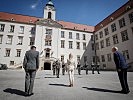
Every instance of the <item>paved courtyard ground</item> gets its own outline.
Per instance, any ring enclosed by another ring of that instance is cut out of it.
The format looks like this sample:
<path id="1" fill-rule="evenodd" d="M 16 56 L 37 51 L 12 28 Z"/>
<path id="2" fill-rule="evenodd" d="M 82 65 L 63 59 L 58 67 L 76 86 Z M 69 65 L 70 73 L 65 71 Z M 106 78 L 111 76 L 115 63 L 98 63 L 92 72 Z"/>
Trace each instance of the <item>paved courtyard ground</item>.
<path id="1" fill-rule="evenodd" d="M 90 71 L 88 75 L 87 74 L 86 76 L 84 71 L 82 71 L 82 75 L 78 75 L 76 70 L 75 75 L 75 82 L 74 87 L 68 87 L 69 84 L 68 75 L 60 75 L 60 78 L 56 78 L 56 77 L 52 75 L 52 71 L 38 71 L 36 76 L 34 88 L 34 95 L 30 97 L 25 97 L 24 94 L 24 80 L 25 72 L 22 70 L 3 70 L 5 71 L 0 71 L 0 100 L 133 100 L 133 72 L 128 72 L 128 79 L 130 90 L 131 92 L 128 94 L 122 94 L 118 92 L 121 90 L 121 89 L 117 74 L 116 72 L 106 71 L 102 71 L 101 74 L 96 74 L 98 73 L 93 74 L 92 75 Z"/>

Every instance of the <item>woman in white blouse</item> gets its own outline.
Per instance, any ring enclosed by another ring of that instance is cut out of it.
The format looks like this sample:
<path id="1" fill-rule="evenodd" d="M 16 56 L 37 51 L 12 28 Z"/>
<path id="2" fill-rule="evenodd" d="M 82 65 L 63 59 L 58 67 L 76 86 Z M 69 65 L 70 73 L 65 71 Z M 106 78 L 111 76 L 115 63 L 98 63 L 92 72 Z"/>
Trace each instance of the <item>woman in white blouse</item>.
<path id="1" fill-rule="evenodd" d="M 67 60 L 68 70 L 69 77 L 70 85 L 68 86 L 73 87 L 74 81 L 74 71 L 75 63 L 73 59 L 73 55 L 71 54 L 69 54 L 69 59 Z"/>

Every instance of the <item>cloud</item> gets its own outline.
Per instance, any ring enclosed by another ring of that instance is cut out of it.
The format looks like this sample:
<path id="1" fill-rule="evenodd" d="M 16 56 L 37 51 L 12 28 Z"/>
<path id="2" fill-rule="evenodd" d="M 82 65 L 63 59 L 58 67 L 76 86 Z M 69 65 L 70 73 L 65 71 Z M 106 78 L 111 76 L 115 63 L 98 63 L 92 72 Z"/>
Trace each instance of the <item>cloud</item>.
<path id="1" fill-rule="evenodd" d="M 30 6 L 32 7 L 30 8 L 35 9 L 37 5 L 37 4 L 34 4 Z"/>

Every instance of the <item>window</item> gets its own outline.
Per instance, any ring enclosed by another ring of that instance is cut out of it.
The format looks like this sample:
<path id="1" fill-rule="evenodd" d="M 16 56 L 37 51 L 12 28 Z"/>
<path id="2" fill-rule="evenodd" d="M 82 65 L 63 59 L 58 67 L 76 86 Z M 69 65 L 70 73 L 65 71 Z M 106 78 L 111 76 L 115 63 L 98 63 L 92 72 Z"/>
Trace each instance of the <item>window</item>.
<path id="1" fill-rule="evenodd" d="M 61 48 L 65 48 L 65 40 L 61 40 Z"/>
<path id="2" fill-rule="evenodd" d="M 84 62 L 88 61 L 87 60 L 87 56 L 84 56 Z"/>
<path id="3" fill-rule="evenodd" d="M 31 31 L 30 31 L 33 36 L 35 33 L 35 29 L 36 31 L 35 27 L 31 27 Z"/>
<path id="4" fill-rule="evenodd" d="M 94 43 L 92 43 L 91 46 L 92 46 L 92 50 L 94 50 Z"/>
<path id="5" fill-rule="evenodd" d="M 20 57 L 21 53 L 21 49 L 17 49 L 17 57 Z"/>
<path id="6" fill-rule="evenodd" d="M 48 35 L 52 35 L 52 29 L 46 29 L 46 34 Z"/>
<path id="7" fill-rule="evenodd" d="M 10 25 L 10 29 L 9 32 L 14 32 L 15 25 L 14 27 L 14 25 Z"/>
<path id="8" fill-rule="evenodd" d="M 105 36 L 109 34 L 109 32 L 108 28 L 106 28 L 104 29 L 105 35 Z"/>
<path id="9" fill-rule="evenodd" d="M 72 39 L 72 32 L 69 32 L 69 39 Z"/>
<path id="10" fill-rule="evenodd" d="M 108 38 L 110 37 L 106 38 L 106 45 L 107 47 L 110 46 L 110 38 Z"/>
<path id="11" fill-rule="evenodd" d="M 104 40 L 102 40 L 100 41 L 101 49 L 104 48 Z"/>
<path id="12" fill-rule="evenodd" d="M 80 49 L 80 42 L 77 42 L 76 45 L 77 45 L 77 49 Z"/>
<path id="13" fill-rule="evenodd" d="M 79 34 L 80 33 L 76 33 L 76 39 L 80 40 L 78 39 L 80 39 Z"/>
<path id="14" fill-rule="evenodd" d="M 83 40 L 86 40 L 86 36 L 87 35 L 83 34 Z"/>
<path id="15" fill-rule="evenodd" d="M 80 62 L 80 55 L 77 55 L 77 62 Z"/>
<path id="16" fill-rule="evenodd" d="M 30 45 L 34 45 L 35 38 L 34 37 L 30 37 Z"/>
<path id="17" fill-rule="evenodd" d="M 73 47 L 73 42 L 71 41 L 69 41 L 69 49 L 72 49 Z"/>
<path id="18" fill-rule="evenodd" d="M 23 41 L 23 37 L 22 36 L 18 36 L 18 45 L 22 45 Z"/>
<path id="19" fill-rule="evenodd" d="M 103 32 L 102 31 L 100 32 L 99 33 L 101 39 L 103 36 Z"/>
<path id="20" fill-rule="evenodd" d="M 45 40 L 45 46 L 51 46 L 51 40 Z"/>
<path id="21" fill-rule="evenodd" d="M 3 35 L 0 35 L 0 44 L 2 44 Z"/>
<path id="22" fill-rule="evenodd" d="M 119 43 L 118 40 L 117 34 L 116 34 L 112 36 L 113 38 L 113 42 L 114 44 L 118 44 Z"/>
<path id="23" fill-rule="evenodd" d="M 99 50 L 99 43 L 97 43 L 99 42 L 95 43 L 96 47 L 96 50 Z"/>
<path id="24" fill-rule="evenodd" d="M 86 50 L 86 44 L 87 43 L 83 42 L 83 50 Z"/>
<path id="25" fill-rule="evenodd" d="M 111 56 L 111 52 L 110 54 L 107 54 L 107 58 L 109 62 L 112 60 Z"/>
<path id="26" fill-rule="evenodd" d="M 50 12 L 48 12 L 48 19 L 52 19 L 51 18 L 52 13 Z"/>
<path id="27" fill-rule="evenodd" d="M 98 40 L 98 35 L 96 34 L 95 36 L 95 40 Z"/>
<path id="28" fill-rule="evenodd" d="M 125 20 L 124 18 L 123 18 L 119 20 L 119 24 L 120 28 L 124 27 L 125 25 L 126 27 Z"/>
<path id="29" fill-rule="evenodd" d="M 127 30 L 121 32 L 122 42 L 129 40 Z"/>
<path id="30" fill-rule="evenodd" d="M 65 38 L 65 32 L 63 31 L 61 31 L 61 38 Z"/>
<path id="31" fill-rule="evenodd" d="M 133 21 L 133 12 L 129 14 L 130 23 L 132 23 Z"/>
<path id="32" fill-rule="evenodd" d="M 14 61 L 10 61 L 10 65 L 14 65 Z"/>
<path id="33" fill-rule="evenodd" d="M 0 32 L 4 32 L 5 24 L 0 24 Z"/>
<path id="34" fill-rule="evenodd" d="M 9 35 L 7 37 L 7 44 L 12 44 L 12 42 L 13 36 Z"/>
<path id="35" fill-rule="evenodd" d="M 101 55 L 101 58 L 102 62 L 105 62 L 105 56 L 103 55 Z"/>
<path id="36" fill-rule="evenodd" d="M 114 22 L 111 26 L 111 28 L 112 32 L 116 31 L 116 24 Z"/>
<path id="37" fill-rule="evenodd" d="M 6 49 L 5 54 L 6 57 L 9 57 L 10 55 L 10 49 Z"/>
<path id="38" fill-rule="evenodd" d="M 123 53 L 123 55 L 127 61 L 130 57 L 129 56 L 128 50 L 122 51 Z"/>
<path id="39" fill-rule="evenodd" d="M 61 61 L 64 61 L 64 55 L 61 55 Z"/>
<path id="40" fill-rule="evenodd" d="M 94 41 L 94 35 L 91 35 L 91 41 Z"/>
<path id="41" fill-rule="evenodd" d="M 24 33 L 24 26 L 20 26 L 20 33 Z"/>

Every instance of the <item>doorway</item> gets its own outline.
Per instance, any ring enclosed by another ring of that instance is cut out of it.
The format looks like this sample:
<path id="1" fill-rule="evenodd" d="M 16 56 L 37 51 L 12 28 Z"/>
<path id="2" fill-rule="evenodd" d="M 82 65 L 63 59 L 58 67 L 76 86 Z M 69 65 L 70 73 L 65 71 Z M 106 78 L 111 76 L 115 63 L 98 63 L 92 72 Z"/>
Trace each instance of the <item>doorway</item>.
<path id="1" fill-rule="evenodd" d="M 45 62 L 44 65 L 44 70 L 51 70 L 51 63 L 49 62 Z"/>

